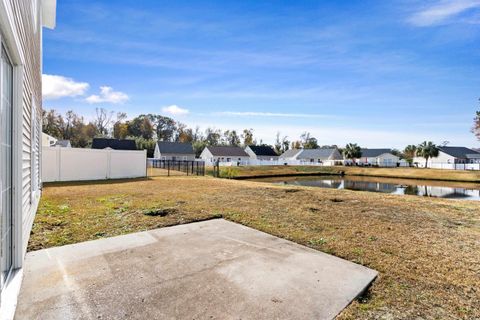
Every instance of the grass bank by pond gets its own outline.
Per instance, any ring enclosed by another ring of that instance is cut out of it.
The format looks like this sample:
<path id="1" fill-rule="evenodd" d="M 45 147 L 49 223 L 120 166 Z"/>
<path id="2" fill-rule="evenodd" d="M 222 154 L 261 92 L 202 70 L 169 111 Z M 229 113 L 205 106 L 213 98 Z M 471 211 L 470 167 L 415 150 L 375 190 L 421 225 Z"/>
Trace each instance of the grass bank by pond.
<path id="1" fill-rule="evenodd" d="M 349 306 L 339 318 L 346 319 L 398 318 L 453 319 L 472 319 L 480 316 L 480 203 L 468 201 L 456 201 L 407 196 L 403 197 L 372 193 L 299 187 L 284 187 L 246 181 L 238 181 L 205 177 L 160 177 L 147 180 L 49 185 L 45 186 L 39 210 L 34 225 L 28 250 L 33 250 L 67 244 L 222 216 L 228 219 L 254 228 L 364 265 L 379 271 L 380 275 L 366 296 Z"/>
<path id="2" fill-rule="evenodd" d="M 480 182 L 480 171 L 443 170 L 441 169 L 403 168 L 375 168 L 371 167 L 327 166 L 324 167 L 320 166 L 245 166 L 241 167 L 221 167 L 221 176 L 224 177 L 238 179 L 249 179 L 259 177 L 292 176 L 297 175 L 318 175 L 333 174 L 337 175 L 343 172 L 347 175 L 370 176 L 392 178 L 421 179 L 426 180 L 460 181 L 467 182 Z"/>

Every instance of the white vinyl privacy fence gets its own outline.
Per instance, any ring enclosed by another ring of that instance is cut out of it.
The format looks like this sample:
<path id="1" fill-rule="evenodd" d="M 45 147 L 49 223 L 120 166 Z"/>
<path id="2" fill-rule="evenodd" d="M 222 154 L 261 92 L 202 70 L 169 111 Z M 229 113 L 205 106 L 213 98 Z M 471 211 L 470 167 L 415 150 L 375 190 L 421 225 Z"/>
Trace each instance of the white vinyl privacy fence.
<path id="1" fill-rule="evenodd" d="M 68 148 L 54 147 L 42 147 L 42 182 L 66 181 L 97 180 L 146 177 L 146 150 L 138 151 L 113 150 L 107 149 L 102 150 L 96 149 Z"/>
<path id="2" fill-rule="evenodd" d="M 440 163 L 434 162 L 428 164 L 428 168 L 436 169 L 457 170 L 476 170 L 476 171 L 480 170 L 480 163 L 459 163 L 455 164 L 449 163 Z M 425 163 L 419 162 L 415 165 L 422 168 L 426 167 L 425 166 Z"/>

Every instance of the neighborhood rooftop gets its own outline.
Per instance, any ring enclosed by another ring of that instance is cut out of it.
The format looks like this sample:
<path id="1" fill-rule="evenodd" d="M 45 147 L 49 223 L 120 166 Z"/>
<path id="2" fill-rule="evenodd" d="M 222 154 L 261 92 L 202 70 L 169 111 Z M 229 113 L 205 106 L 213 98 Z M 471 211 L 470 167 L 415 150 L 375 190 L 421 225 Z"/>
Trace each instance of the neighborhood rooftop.
<path id="1" fill-rule="evenodd" d="M 136 150 L 136 144 L 134 140 L 121 140 L 117 139 L 99 138 L 94 138 L 92 142 L 92 149 L 103 149 L 110 148 L 116 150 Z"/>
<path id="2" fill-rule="evenodd" d="M 464 147 L 452 146 L 441 146 L 443 147 L 438 147 L 439 150 L 447 154 L 456 158 L 469 159 L 475 159 L 480 158 L 480 152 Z"/>
<path id="3" fill-rule="evenodd" d="M 233 146 L 209 146 L 207 148 L 213 156 L 230 156 L 249 157 L 249 156 L 242 148 Z"/>
<path id="4" fill-rule="evenodd" d="M 71 147 L 71 145 L 70 140 L 59 140 L 55 142 L 54 146 L 67 147 Z"/>
<path id="5" fill-rule="evenodd" d="M 163 154 L 192 154 L 196 153 L 194 151 L 191 143 L 169 142 L 163 141 L 159 141 L 157 142 L 159 150 Z"/>
<path id="6" fill-rule="evenodd" d="M 261 146 L 250 145 L 249 147 L 255 155 L 260 156 L 277 156 L 277 155 L 273 149 L 271 148 L 273 147 L 263 145 Z"/>
<path id="7" fill-rule="evenodd" d="M 319 149 L 303 149 L 297 158 L 302 159 L 312 159 L 310 158 L 329 160 L 342 160 L 343 158 L 339 152 L 335 152 L 339 150 L 332 148 L 321 148 Z"/>
<path id="8" fill-rule="evenodd" d="M 384 154 L 392 153 L 392 150 L 390 149 L 385 148 L 375 149 L 371 149 L 363 148 L 362 150 L 361 148 L 362 157 L 367 158 L 372 158 L 377 157 Z"/>
<path id="9" fill-rule="evenodd" d="M 303 150 L 300 149 L 290 149 L 286 151 L 279 157 L 284 159 L 288 158 L 291 158 L 295 156 Z"/>

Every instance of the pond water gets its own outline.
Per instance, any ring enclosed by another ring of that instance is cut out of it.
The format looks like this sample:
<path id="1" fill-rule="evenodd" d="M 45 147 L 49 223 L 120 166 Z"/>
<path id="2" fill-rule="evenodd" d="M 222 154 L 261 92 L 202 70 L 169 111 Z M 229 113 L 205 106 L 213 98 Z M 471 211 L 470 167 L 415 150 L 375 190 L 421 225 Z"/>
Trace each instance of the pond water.
<path id="1" fill-rule="evenodd" d="M 470 183 L 449 182 L 428 180 L 401 179 L 351 176 L 317 176 L 307 177 L 303 176 L 301 177 L 283 177 L 252 179 L 251 181 L 267 182 L 276 184 L 304 186 L 337 189 L 343 189 L 384 193 L 402 195 L 412 195 L 453 199 L 474 200 L 480 200 L 480 184 Z"/>

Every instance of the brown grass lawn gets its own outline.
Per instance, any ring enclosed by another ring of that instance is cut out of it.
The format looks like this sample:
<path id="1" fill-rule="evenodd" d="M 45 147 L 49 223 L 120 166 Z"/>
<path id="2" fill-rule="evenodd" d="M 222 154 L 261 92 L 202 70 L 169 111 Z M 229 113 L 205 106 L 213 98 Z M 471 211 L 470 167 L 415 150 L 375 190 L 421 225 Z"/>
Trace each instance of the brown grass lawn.
<path id="1" fill-rule="evenodd" d="M 361 264 L 379 271 L 380 275 L 366 295 L 351 305 L 340 315 L 342 319 L 402 318 L 407 319 L 469 319 L 480 318 L 480 202 L 447 200 L 407 196 L 400 196 L 351 191 L 279 186 L 246 181 L 238 181 L 205 177 L 160 177 L 151 179 L 94 183 L 61 184 L 45 186 L 43 196 L 33 229 L 28 250 L 33 250 L 205 219 L 219 216 Z"/>
<path id="2" fill-rule="evenodd" d="M 246 166 L 244 167 L 221 167 L 221 175 L 225 177 L 238 178 L 247 178 L 267 176 L 311 175 L 314 174 L 338 174 L 343 171 L 346 175 L 371 176 L 397 178 L 420 179 L 473 182 L 480 182 L 480 171 L 445 170 L 437 169 L 407 168 L 384 168 L 335 166 L 331 167 L 327 166 L 323 167 L 319 166 Z"/>

